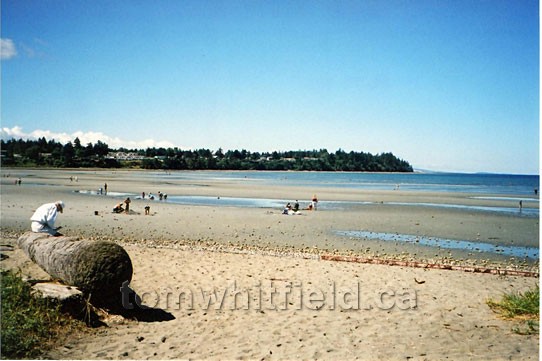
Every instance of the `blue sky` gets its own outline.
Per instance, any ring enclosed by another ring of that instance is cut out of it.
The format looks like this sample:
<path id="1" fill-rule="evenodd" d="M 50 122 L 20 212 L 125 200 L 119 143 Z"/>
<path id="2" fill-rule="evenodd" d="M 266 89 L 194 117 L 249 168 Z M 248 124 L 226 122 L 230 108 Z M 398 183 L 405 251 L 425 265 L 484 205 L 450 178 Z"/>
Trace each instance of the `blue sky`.
<path id="1" fill-rule="evenodd" d="M 1 137 L 29 138 L 42 136 L 66 143 L 78 136 L 84 144 L 101 140 L 114 147 L 176 146 L 185 149 L 244 149 L 256 151 L 315 149 L 367 151 L 372 153 L 391 152 L 418 168 L 445 171 L 523 173 L 539 174 L 539 1 L 521 0 L 311 1 L 208 1 L 2 0 L 1 5 L 2 70 Z"/>

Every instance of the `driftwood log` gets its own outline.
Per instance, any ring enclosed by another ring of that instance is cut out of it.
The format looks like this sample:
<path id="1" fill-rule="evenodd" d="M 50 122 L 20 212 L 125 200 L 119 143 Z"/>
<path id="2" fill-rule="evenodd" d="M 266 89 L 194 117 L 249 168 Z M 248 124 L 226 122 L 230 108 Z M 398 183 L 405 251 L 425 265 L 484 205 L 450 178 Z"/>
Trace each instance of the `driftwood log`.
<path id="1" fill-rule="evenodd" d="M 90 298 L 93 303 L 104 304 L 118 303 L 121 298 L 120 289 L 124 282 L 130 283 L 133 270 L 131 261 L 126 251 L 120 245 L 110 242 L 82 240 L 76 237 L 59 236 L 55 237 L 42 233 L 27 232 L 18 239 L 18 245 L 28 256 L 32 260 L 51 276 L 69 285 L 77 287 Z"/>
<path id="2" fill-rule="evenodd" d="M 82 292 L 78 289 L 74 287 L 53 283 L 46 282 L 44 283 L 37 283 L 32 286 L 32 292 L 43 298 L 51 300 L 55 303 L 60 304 L 62 310 L 78 318 L 84 310 L 85 300 Z"/>

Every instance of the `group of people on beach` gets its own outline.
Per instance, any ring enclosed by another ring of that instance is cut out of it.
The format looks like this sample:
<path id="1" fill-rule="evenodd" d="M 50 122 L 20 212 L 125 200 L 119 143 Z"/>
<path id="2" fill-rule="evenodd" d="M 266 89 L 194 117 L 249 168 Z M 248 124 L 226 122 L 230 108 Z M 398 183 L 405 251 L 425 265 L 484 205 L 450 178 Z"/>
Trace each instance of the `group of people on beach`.
<path id="1" fill-rule="evenodd" d="M 45 203 L 36 210 L 30 219 L 31 221 L 31 231 L 39 233 L 47 233 L 54 236 L 58 236 L 62 235 L 57 231 L 62 227 L 55 227 L 54 225 L 59 213 L 63 213 L 65 206 L 63 201 L 60 200 L 53 203 Z M 131 201 L 130 197 L 127 197 L 122 203 L 118 203 L 113 209 L 113 213 L 129 213 Z M 289 201 L 283 210 L 283 214 L 299 214 L 300 208 L 299 202 L 297 199 L 292 207 Z M 314 195 L 308 206 L 303 210 L 316 211 L 318 202 L 316 195 Z M 145 215 L 150 215 L 150 205 L 145 205 Z M 157 192 L 161 195 L 160 199 L 166 199 L 167 195 Z M 107 183 L 104 187 L 107 193 Z M 143 198 L 145 198 L 143 193 Z"/>
<path id="2" fill-rule="evenodd" d="M 144 192 L 142 192 L 141 198 L 144 199 L 145 199 L 147 195 L 147 198 L 150 200 L 155 200 L 155 196 L 151 193 L 148 194 L 148 195 Z M 158 192 L 158 197 L 160 201 L 165 200 L 167 200 L 167 194 L 163 193 L 159 191 Z"/>
<path id="3" fill-rule="evenodd" d="M 65 208 L 65 203 L 61 200 L 56 201 L 56 202 L 44 204 L 37 208 L 31 217 L 31 230 L 36 233 L 46 233 L 52 236 L 63 236 L 59 231 L 62 227 L 55 227 L 55 223 L 59 213 L 62 213 Z M 129 213 L 129 208 L 131 201 L 128 196 L 123 203 L 119 203 L 113 210 L 114 213 L 123 213 L 121 212 Z M 150 206 L 145 206 L 145 213 L 147 216 L 150 212 Z"/>
<path id="4" fill-rule="evenodd" d="M 114 214 L 115 213 L 126 213 L 128 214 L 130 210 L 130 205 L 131 201 L 130 197 L 127 197 L 122 203 L 118 203 L 113 209 Z M 142 192 L 141 197 L 141 199 L 155 200 L 155 196 L 151 193 L 146 194 L 145 192 Z M 160 201 L 165 200 L 167 200 L 167 194 L 158 191 L 158 198 Z M 146 205 L 144 208 L 145 214 L 146 215 L 150 215 L 150 205 Z"/>
<path id="5" fill-rule="evenodd" d="M 107 195 L 107 191 L 108 187 L 107 183 L 105 183 L 104 186 L 99 188 L 98 190 L 98 194 L 103 195 L 103 194 Z M 104 192 L 105 190 L 105 194 Z"/>
<path id="6" fill-rule="evenodd" d="M 131 201 L 130 197 L 127 197 L 122 203 L 118 203 L 113 209 L 113 212 L 116 213 L 123 213 L 123 212 L 128 214 Z M 124 208 L 123 206 L 124 203 Z"/>
<path id="7" fill-rule="evenodd" d="M 300 208 L 299 202 L 297 199 L 292 207 L 290 202 L 287 203 L 283 210 L 282 214 L 287 215 L 292 215 L 299 214 Z M 316 211 L 317 209 L 318 200 L 316 195 L 313 195 L 313 196 L 307 207 L 302 209 L 305 210 L 312 211 L 312 210 Z"/>
<path id="8" fill-rule="evenodd" d="M 19 177 L 15 179 L 14 182 L 15 185 L 19 185 L 19 187 L 22 183 L 22 179 Z M 10 174 L 6 174 L 2 176 L 8 178 L 12 176 Z"/>

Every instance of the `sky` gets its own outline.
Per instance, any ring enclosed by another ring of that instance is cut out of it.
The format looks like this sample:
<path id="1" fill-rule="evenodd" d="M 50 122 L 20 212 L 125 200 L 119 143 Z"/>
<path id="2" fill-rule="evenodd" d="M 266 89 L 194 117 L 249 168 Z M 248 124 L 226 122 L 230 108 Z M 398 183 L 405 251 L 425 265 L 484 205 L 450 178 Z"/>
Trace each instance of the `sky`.
<path id="1" fill-rule="evenodd" d="M 222 1 L 206 0 L 1 0 L 1 139 L 34 139 L 41 136 L 64 143 L 79 138 L 83 144 L 100 140 L 115 148 L 178 147 L 183 149 L 246 150 L 255 152 L 320 149 L 392 154 L 409 162 L 414 168 L 440 171 L 539 174 L 539 80 L 539 5 L 537 0 L 313 0 L 226 0 Z"/>

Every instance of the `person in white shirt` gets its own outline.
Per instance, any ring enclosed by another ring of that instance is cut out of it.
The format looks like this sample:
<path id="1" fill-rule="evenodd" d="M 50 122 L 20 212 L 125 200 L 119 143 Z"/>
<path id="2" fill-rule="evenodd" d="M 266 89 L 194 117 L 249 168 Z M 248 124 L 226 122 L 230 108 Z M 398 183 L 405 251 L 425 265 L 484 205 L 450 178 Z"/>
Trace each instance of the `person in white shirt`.
<path id="1" fill-rule="evenodd" d="M 56 227 L 54 225 L 59 212 L 62 213 L 66 205 L 61 201 L 56 201 L 58 202 L 44 204 L 37 209 L 36 210 L 30 219 L 32 221 L 31 226 L 31 231 L 39 233 L 47 233 L 53 236 L 58 236 L 62 235 L 58 231 L 61 227 L 54 228 Z"/>

